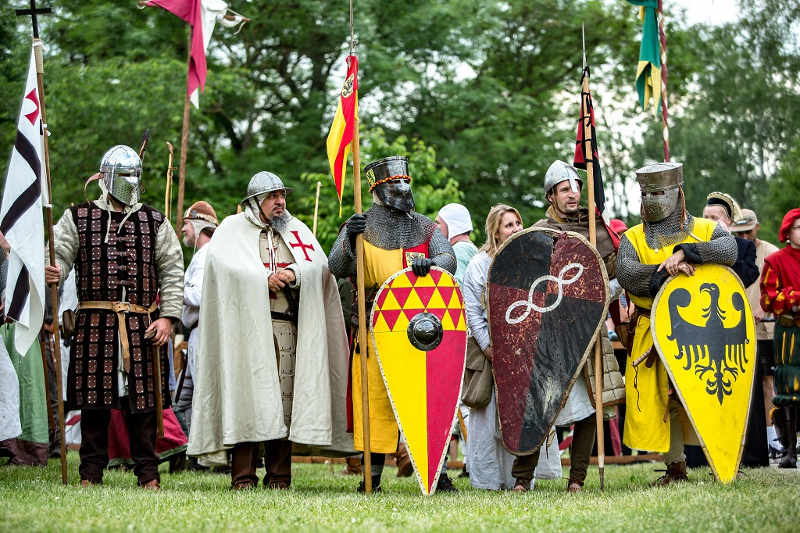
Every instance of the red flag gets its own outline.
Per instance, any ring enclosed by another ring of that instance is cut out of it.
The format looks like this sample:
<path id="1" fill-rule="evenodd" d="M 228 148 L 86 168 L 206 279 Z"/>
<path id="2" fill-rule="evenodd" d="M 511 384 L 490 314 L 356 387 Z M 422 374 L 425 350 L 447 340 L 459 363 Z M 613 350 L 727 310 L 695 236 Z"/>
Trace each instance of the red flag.
<path id="1" fill-rule="evenodd" d="M 204 91 L 207 69 L 203 31 L 203 21 L 201 0 L 150 0 L 145 4 L 152 7 L 158 6 L 172 13 L 187 22 L 193 27 L 191 43 L 191 50 L 187 78 L 187 92 L 190 96 L 199 88 L 201 92 Z"/>
<path id="2" fill-rule="evenodd" d="M 348 57 L 348 68 L 346 78 L 339 95 L 336 112 L 330 129 L 326 144 L 328 158 L 338 197 L 341 206 L 347 160 L 354 134 L 358 107 L 358 61 L 356 55 L 352 55 Z"/>
<path id="3" fill-rule="evenodd" d="M 583 87 L 584 76 L 587 80 L 587 91 L 581 91 L 581 105 L 578 125 L 576 145 L 573 166 L 583 169 L 587 169 L 587 159 L 591 160 L 593 170 L 595 203 L 598 211 L 602 213 L 604 209 L 605 201 L 605 197 L 601 172 L 598 155 L 594 113 L 591 96 L 591 92 L 588 89 L 589 67 L 587 66 L 584 70 L 581 80 L 581 87 Z M 586 128 L 584 128 L 584 122 L 586 118 L 590 118 L 589 127 L 591 134 L 591 141 L 592 153 L 590 158 L 586 157 L 585 149 L 586 135 Z"/>

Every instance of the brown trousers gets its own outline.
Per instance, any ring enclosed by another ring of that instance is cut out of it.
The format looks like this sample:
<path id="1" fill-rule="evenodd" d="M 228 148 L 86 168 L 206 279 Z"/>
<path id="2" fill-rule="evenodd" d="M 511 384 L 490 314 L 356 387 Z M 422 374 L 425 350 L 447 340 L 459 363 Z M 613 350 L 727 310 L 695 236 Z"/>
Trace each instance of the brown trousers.
<path id="1" fill-rule="evenodd" d="M 110 409 L 82 409 L 81 414 L 81 438 L 79 475 L 81 479 L 96 484 L 102 483 L 103 471 L 108 464 L 108 437 L 111 414 Z M 139 413 L 132 413 L 128 402 L 124 398 L 121 402 L 121 410 L 127 429 L 131 454 L 134 464 L 134 473 L 137 477 L 139 485 L 143 485 L 153 480 L 160 480 L 158 472 L 158 458 L 155 450 L 156 440 L 156 413 L 152 411 Z"/>
<path id="2" fill-rule="evenodd" d="M 570 448 L 570 458 L 571 462 L 569 483 L 577 483 L 582 486 L 585 480 L 590 462 L 591 453 L 594 445 L 596 428 L 595 415 L 593 414 L 588 417 L 575 423 L 573 431 L 573 439 Z M 529 489 L 535 469 L 538 463 L 539 455 L 538 451 L 529 455 L 516 457 L 512 466 L 512 474 L 518 483 Z"/>
<path id="3" fill-rule="evenodd" d="M 263 481 L 265 486 L 284 485 L 288 487 L 291 482 L 291 459 L 292 443 L 287 439 L 264 441 L 266 475 Z M 237 444 L 233 447 L 231 461 L 232 486 L 251 484 L 255 485 L 259 482 L 256 473 L 256 468 L 259 452 L 259 443 L 251 442 Z"/>

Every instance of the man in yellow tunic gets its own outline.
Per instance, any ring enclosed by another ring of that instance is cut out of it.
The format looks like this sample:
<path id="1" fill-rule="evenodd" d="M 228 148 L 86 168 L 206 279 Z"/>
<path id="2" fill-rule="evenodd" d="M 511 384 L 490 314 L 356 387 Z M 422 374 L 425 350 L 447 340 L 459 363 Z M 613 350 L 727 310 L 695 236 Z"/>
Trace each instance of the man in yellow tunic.
<path id="1" fill-rule="evenodd" d="M 438 266 L 454 274 L 457 264 L 451 245 L 432 220 L 414 211 L 414 204 L 407 158 L 403 156 L 392 156 L 373 162 L 364 168 L 374 203 L 365 214 L 355 214 L 346 223 L 334 244 L 329 255 L 330 271 L 337 277 L 355 277 L 355 238 L 360 233 L 364 234 L 364 271 L 367 311 L 371 309 L 376 292 L 388 278 L 404 268 L 411 266 L 415 274 L 421 276 L 427 275 L 431 266 Z M 370 342 L 367 365 L 369 394 L 370 441 L 373 489 L 379 487 L 386 453 L 394 453 L 397 448 L 399 431 L 374 351 L 374 346 Z M 363 451 L 361 394 L 360 348 L 356 343 L 352 360 L 353 426 L 355 449 Z M 445 474 L 440 476 L 437 490 L 454 490 L 449 479 Z M 358 491 L 365 490 L 363 480 Z"/>
<path id="2" fill-rule="evenodd" d="M 677 163 L 656 163 L 637 170 L 637 179 L 641 188 L 641 211 L 642 223 L 628 230 L 622 237 L 617 258 L 617 278 L 636 306 L 636 313 L 630 323 L 636 327 L 626 370 L 626 415 L 623 441 L 630 448 L 664 453 L 667 473 L 656 482 L 662 485 L 687 479 L 685 457 L 683 449 L 686 438 L 694 437 L 680 401 L 674 393 L 666 371 L 655 350 L 650 331 L 650 312 L 654 298 L 669 275 L 694 275 L 694 265 L 705 263 L 733 265 L 737 256 L 736 242 L 726 229 L 714 221 L 694 217 L 686 212 L 682 184 L 682 165 Z"/>

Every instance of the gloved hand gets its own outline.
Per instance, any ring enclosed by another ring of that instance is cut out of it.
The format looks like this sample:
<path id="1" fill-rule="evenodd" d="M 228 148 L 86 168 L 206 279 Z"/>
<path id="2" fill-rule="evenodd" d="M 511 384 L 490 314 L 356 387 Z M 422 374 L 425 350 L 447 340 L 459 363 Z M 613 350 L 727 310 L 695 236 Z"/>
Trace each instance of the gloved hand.
<path id="1" fill-rule="evenodd" d="M 347 221 L 345 224 L 345 228 L 351 245 L 351 249 L 355 250 L 355 240 L 357 235 L 363 233 L 366 227 L 366 217 L 362 214 L 353 214 Z"/>
<path id="2" fill-rule="evenodd" d="M 426 276 L 430 271 L 433 261 L 429 258 L 415 258 L 412 262 L 412 270 L 414 274 L 420 277 Z"/>

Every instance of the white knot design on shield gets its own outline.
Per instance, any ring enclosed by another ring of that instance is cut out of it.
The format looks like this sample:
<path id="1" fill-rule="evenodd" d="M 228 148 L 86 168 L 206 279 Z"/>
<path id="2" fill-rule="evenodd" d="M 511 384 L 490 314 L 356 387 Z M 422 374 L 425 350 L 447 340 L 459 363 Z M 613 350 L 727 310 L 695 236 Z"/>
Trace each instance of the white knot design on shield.
<path id="1" fill-rule="evenodd" d="M 551 311 L 559 306 L 563 298 L 563 286 L 569 285 L 578 280 L 584 271 L 584 267 L 579 263 L 570 263 L 562 268 L 557 277 L 549 274 L 541 276 L 534 281 L 529 290 L 527 300 L 520 300 L 513 303 L 508 307 L 505 316 L 506 323 L 513 325 L 524 321 L 530 314 L 532 310 L 544 313 Z M 533 302 L 533 296 L 535 289 L 543 282 L 547 283 L 551 281 L 555 282 L 558 287 L 557 297 L 553 303 L 545 307 L 540 307 Z M 525 310 L 519 317 L 512 318 L 512 313 L 516 307 L 524 306 Z M 567 280 L 564 276 L 573 269 L 577 269 L 577 273 Z"/>

